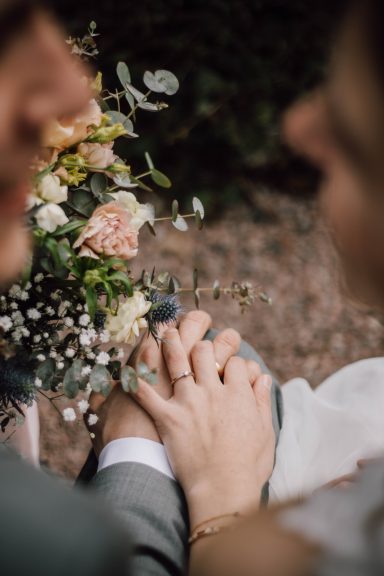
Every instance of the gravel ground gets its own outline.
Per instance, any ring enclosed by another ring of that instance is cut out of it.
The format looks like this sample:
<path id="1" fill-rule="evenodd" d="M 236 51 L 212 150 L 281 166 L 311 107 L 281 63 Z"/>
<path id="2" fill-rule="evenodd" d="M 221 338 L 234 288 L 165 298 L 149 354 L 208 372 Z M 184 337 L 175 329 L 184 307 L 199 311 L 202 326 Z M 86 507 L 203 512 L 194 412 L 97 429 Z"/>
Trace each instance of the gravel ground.
<path id="1" fill-rule="evenodd" d="M 244 314 L 240 314 L 238 305 L 226 297 L 215 303 L 208 295 L 202 300 L 202 307 L 211 312 L 216 328 L 234 327 L 257 349 L 282 382 L 296 376 L 306 377 L 315 387 L 326 377 L 339 368 L 358 359 L 382 355 L 384 347 L 384 332 L 381 323 L 366 312 L 358 309 L 340 295 L 337 284 L 337 272 L 329 241 L 317 217 L 315 200 L 303 200 L 264 190 L 255 192 L 255 201 L 260 211 L 254 214 L 242 208 L 230 211 L 218 221 L 207 225 L 202 231 L 192 230 L 186 234 L 179 233 L 166 223 L 159 225 L 157 240 L 145 232 L 142 236 L 140 257 L 135 263 L 135 272 L 139 273 L 143 267 L 169 270 L 188 285 L 193 267 L 200 269 L 200 284 L 209 286 L 219 277 L 223 286 L 234 280 L 246 280 L 262 284 L 273 300 L 273 306 L 258 303 Z M 65 424 L 45 399 L 40 401 L 42 436 L 42 460 L 53 470 L 70 479 L 75 477 L 90 446 L 88 435 L 81 424 Z M 192 300 L 185 300 L 185 311 L 193 308 Z"/>

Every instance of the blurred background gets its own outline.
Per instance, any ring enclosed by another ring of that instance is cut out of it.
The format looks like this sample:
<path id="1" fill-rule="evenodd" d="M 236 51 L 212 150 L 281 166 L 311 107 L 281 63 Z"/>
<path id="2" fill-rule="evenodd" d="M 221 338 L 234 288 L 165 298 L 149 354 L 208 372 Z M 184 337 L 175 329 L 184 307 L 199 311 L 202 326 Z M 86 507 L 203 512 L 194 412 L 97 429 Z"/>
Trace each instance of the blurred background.
<path id="1" fill-rule="evenodd" d="M 141 236 L 140 257 L 135 263 L 137 273 L 143 267 L 170 270 L 188 286 L 194 266 L 200 269 L 201 285 L 210 286 L 217 277 L 224 285 L 238 279 L 262 284 L 273 300 L 273 306 L 258 304 L 241 316 L 236 303 L 223 299 L 214 303 L 208 295 L 201 305 L 210 311 L 218 328 L 231 325 L 256 347 L 282 382 L 296 376 L 304 376 L 314 386 L 343 365 L 361 358 L 382 355 L 384 341 L 382 324 L 366 311 L 347 301 L 339 292 L 337 264 L 318 212 L 316 193 L 319 175 L 285 148 L 280 139 L 279 126 L 281 115 L 289 104 L 319 83 L 326 72 L 331 40 L 339 18 L 339 3 L 311 0 L 114 0 L 96 3 L 92 0 L 57 0 L 51 3 L 71 36 L 82 36 L 93 19 L 97 23 L 99 56 L 94 65 L 103 72 L 105 86 L 113 90 L 119 85 L 115 73 L 116 63 L 121 59 L 129 65 L 135 87 L 142 89 L 141 77 L 146 69 L 168 68 L 178 76 L 181 86 L 177 95 L 169 99 L 170 108 L 158 114 L 141 113 L 135 127 L 141 138 L 130 143 L 123 153 L 138 170 L 145 167 L 143 152 L 148 150 L 158 167 L 173 180 L 173 189 L 161 191 L 161 200 L 167 210 L 174 196 L 187 208 L 193 195 L 199 196 L 209 211 L 205 229 L 182 234 L 167 224 L 159 224 L 157 240 L 145 232 Z M 53 469 L 70 478 L 75 476 L 89 447 L 89 438 L 79 425 L 64 425 L 55 411 L 41 401 L 43 458 Z M 193 308 L 193 301 L 184 301 L 185 310 Z"/>

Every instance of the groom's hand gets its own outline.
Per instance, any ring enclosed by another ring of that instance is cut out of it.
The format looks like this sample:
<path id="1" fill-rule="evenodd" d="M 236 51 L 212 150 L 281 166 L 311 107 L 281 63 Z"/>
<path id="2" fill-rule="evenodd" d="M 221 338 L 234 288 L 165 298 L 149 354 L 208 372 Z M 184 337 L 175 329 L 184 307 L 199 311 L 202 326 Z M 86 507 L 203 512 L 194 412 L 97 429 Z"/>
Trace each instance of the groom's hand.
<path id="1" fill-rule="evenodd" d="M 91 394 L 89 412 L 97 414 L 99 418 L 98 423 L 89 429 L 94 435 L 93 442 L 96 455 L 100 453 L 104 446 L 115 439 L 131 437 L 139 437 L 161 442 L 155 426 L 150 416 L 133 400 L 131 396 L 125 393 L 119 384 L 116 385 L 106 400 L 101 394 Z M 151 335 L 144 338 L 141 344 L 134 352 L 129 362 L 134 368 L 142 361 L 151 369 L 157 369 L 157 384 L 153 387 L 162 397 L 169 398 L 172 394 L 172 388 L 168 371 L 164 363 L 161 348 Z M 211 317 L 204 311 L 192 311 L 181 320 L 179 328 L 181 340 L 186 351 L 189 356 L 195 344 L 203 339 L 211 324 Z M 217 335 L 214 341 L 214 347 L 217 363 L 223 368 L 230 357 L 237 354 L 240 344 L 240 335 L 232 329 L 227 329 Z M 161 336 L 167 327 L 160 331 Z"/>

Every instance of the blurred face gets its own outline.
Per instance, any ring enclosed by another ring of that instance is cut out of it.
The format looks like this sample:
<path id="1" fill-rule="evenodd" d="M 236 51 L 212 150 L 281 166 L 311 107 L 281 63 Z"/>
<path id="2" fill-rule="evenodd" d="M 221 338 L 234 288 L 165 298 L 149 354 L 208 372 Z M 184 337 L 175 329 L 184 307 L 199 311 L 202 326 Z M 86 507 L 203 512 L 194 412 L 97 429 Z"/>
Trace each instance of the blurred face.
<path id="1" fill-rule="evenodd" d="M 322 171 L 323 177 L 321 188 L 322 206 L 336 244 L 344 260 L 347 275 L 353 277 L 353 288 L 356 294 L 373 302 L 383 297 L 384 265 L 384 162 L 383 154 L 384 136 L 384 97 L 378 84 L 373 66 L 360 29 L 358 19 L 351 15 L 346 23 L 335 48 L 327 83 L 306 99 L 293 106 L 287 113 L 283 121 L 283 131 L 288 142 L 295 150 L 304 155 Z"/>
<path id="2" fill-rule="evenodd" d="M 33 159 L 39 151 L 41 131 L 48 120 L 76 113 L 85 106 L 90 96 L 83 80 L 84 72 L 69 54 L 63 36 L 57 27 L 46 14 L 37 12 L 28 25 L 12 39 L 0 55 L 0 282 L 6 281 L 17 273 L 25 260 L 25 254 L 28 242 L 26 234 L 22 229 L 22 222 L 26 197 L 29 188 L 31 163 Z"/>

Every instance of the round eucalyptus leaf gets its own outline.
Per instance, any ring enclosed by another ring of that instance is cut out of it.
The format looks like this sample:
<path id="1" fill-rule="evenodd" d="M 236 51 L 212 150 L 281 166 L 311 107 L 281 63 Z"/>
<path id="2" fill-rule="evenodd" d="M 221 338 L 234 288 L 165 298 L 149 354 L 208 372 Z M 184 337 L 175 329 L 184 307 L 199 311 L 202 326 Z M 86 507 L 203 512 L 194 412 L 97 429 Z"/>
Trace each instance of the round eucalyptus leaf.
<path id="1" fill-rule="evenodd" d="M 187 222 L 182 216 L 178 215 L 175 221 L 172 222 L 173 226 L 180 231 L 184 232 L 188 230 L 188 224 Z"/>
<path id="2" fill-rule="evenodd" d="M 152 180 L 159 186 L 165 188 L 169 188 L 173 185 L 172 184 L 171 180 L 164 174 L 158 170 L 156 169 L 152 169 L 151 176 Z"/>
<path id="3" fill-rule="evenodd" d="M 117 64 L 116 71 L 119 79 L 123 87 L 126 88 L 126 85 L 131 83 L 131 78 L 129 70 L 127 64 L 124 62 L 120 62 Z"/>
<path id="4" fill-rule="evenodd" d="M 111 377 L 109 372 L 104 366 L 100 365 L 95 365 L 92 370 L 90 375 L 89 382 L 91 386 L 93 391 L 98 392 L 104 393 L 105 390 L 109 389 L 110 385 L 110 381 Z"/>
<path id="5" fill-rule="evenodd" d="M 158 93 L 162 93 L 166 92 L 167 88 L 167 86 L 156 78 L 156 75 L 149 71 L 146 71 L 143 77 L 143 81 L 147 88 L 152 91 Z"/>
<path id="6" fill-rule="evenodd" d="M 194 197 L 192 201 L 194 212 L 199 212 L 200 214 L 201 219 L 204 219 L 205 214 L 205 210 L 203 205 L 199 198 L 195 197 Z"/>
<path id="7" fill-rule="evenodd" d="M 165 88 L 164 92 L 168 95 L 172 95 L 176 94 L 179 89 L 179 82 L 176 76 L 171 72 L 167 70 L 161 70 L 156 70 L 154 76 L 157 83 L 163 85 Z"/>

